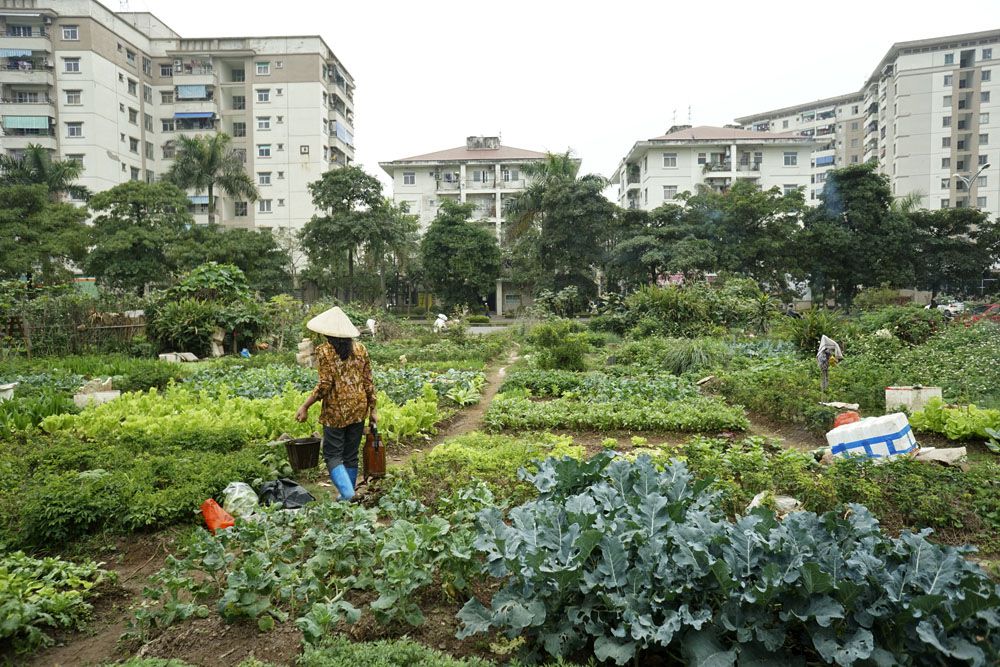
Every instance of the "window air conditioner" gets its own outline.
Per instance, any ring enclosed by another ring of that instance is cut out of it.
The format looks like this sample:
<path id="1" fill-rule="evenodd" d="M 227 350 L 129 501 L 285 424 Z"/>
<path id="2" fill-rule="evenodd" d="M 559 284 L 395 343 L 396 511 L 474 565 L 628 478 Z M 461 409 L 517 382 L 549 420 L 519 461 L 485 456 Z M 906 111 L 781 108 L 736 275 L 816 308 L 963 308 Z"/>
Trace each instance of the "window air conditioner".
<path id="1" fill-rule="evenodd" d="M 46 25 L 51 25 L 53 20 L 51 16 L 46 16 L 44 17 L 43 18 L 43 24 Z"/>
<path id="2" fill-rule="evenodd" d="M 182 68 L 183 64 L 181 59 L 175 59 L 173 65 L 173 66 L 176 70 L 180 70 Z"/>

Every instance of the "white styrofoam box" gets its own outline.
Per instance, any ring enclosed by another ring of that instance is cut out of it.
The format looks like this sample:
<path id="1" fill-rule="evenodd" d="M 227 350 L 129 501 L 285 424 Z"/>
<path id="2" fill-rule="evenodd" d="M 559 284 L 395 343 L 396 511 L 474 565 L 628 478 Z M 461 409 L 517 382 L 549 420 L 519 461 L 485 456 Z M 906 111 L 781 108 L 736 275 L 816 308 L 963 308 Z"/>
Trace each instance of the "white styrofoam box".
<path id="1" fill-rule="evenodd" d="M 119 398 L 121 392 L 117 390 L 111 391 L 103 391 L 79 394 L 75 394 L 73 398 L 74 402 L 78 407 L 83 408 L 89 405 L 99 405 L 110 401 Z"/>
<path id="2" fill-rule="evenodd" d="M 904 386 L 891 386 L 885 388 L 885 399 L 886 411 L 904 408 L 912 414 L 923 409 L 932 398 L 942 398 L 942 387 Z"/>
<path id="3" fill-rule="evenodd" d="M 13 397 L 14 390 L 18 384 L 17 382 L 13 383 L 0 385 L 0 402 L 4 401 L 9 400 Z"/>
<path id="4" fill-rule="evenodd" d="M 913 451 L 917 446 L 906 415 L 901 412 L 878 417 L 869 417 L 853 423 L 843 425 L 833 429 L 825 434 L 833 456 L 862 456 L 870 458 L 882 458 Z"/>

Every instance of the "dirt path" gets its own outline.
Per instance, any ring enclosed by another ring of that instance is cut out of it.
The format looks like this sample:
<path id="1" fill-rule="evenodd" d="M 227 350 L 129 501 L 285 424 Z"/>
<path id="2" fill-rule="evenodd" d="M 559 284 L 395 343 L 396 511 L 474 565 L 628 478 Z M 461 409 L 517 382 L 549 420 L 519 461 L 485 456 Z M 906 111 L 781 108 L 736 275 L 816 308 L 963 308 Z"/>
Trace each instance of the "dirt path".
<path id="1" fill-rule="evenodd" d="M 148 577 L 162 567 L 168 552 L 172 547 L 172 534 L 168 531 L 160 534 L 132 536 L 118 539 L 117 545 L 120 555 L 116 560 L 108 559 L 104 566 L 107 570 L 116 572 L 119 578 L 117 587 L 95 601 L 93 616 L 82 633 L 55 634 L 56 645 L 36 654 L 23 664 L 35 667 L 62 667 L 99 665 L 126 657 L 118 648 L 118 641 L 132 616 L 131 607 L 140 598 Z"/>
<path id="2" fill-rule="evenodd" d="M 517 361 L 519 357 L 516 349 L 508 355 L 507 359 L 496 366 L 488 369 L 483 392 L 479 402 L 474 405 L 464 408 L 431 439 L 425 447 L 404 452 L 397 456 L 388 456 L 388 463 L 395 465 L 403 465 L 413 456 L 427 451 L 448 439 L 475 431 L 483 429 L 483 418 L 491 403 L 503 383 L 506 373 L 507 367 Z"/>

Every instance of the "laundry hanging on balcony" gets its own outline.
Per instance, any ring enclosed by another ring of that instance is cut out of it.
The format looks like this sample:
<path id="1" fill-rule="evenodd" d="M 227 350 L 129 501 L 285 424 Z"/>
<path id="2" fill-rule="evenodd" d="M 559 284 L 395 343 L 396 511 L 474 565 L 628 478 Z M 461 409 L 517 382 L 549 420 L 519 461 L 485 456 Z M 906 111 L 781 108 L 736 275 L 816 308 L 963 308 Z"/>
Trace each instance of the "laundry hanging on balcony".
<path id="1" fill-rule="evenodd" d="M 176 119 L 210 119 L 215 117 L 214 112 L 175 112 L 174 117 Z"/>
<path id="2" fill-rule="evenodd" d="M 3 116 L 3 125 L 4 129 L 33 129 L 48 130 L 50 126 L 50 119 L 46 116 Z"/>
<path id="3" fill-rule="evenodd" d="M 181 100 L 185 99 L 194 100 L 200 100 L 207 99 L 207 85 L 179 85 L 177 88 L 177 99 Z"/>
<path id="4" fill-rule="evenodd" d="M 1 48 L 0 51 L 0 57 L 29 57 L 32 55 L 32 51 L 28 49 Z"/>

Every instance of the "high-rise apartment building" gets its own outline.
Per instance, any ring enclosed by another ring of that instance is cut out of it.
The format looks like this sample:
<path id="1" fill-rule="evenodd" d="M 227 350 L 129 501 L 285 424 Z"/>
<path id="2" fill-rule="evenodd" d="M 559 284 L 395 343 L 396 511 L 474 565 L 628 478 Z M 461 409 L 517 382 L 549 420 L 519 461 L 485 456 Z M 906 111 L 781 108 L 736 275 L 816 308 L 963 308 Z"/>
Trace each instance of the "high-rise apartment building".
<path id="1" fill-rule="evenodd" d="M 809 159 L 812 171 L 806 197 L 807 201 L 816 201 L 826 179 L 826 173 L 833 168 L 861 162 L 863 157 L 864 116 L 863 109 L 864 96 L 860 93 L 855 93 L 738 118 L 736 122 L 755 131 L 766 132 L 795 133 L 815 139 L 816 143 Z"/>
<path id="2" fill-rule="evenodd" d="M 167 171 L 174 157 L 179 136 L 225 132 L 233 137 L 233 144 L 259 187 L 260 199 L 254 203 L 234 200 L 217 191 L 217 221 L 237 227 L 300 228 L 315 212 L 306 186 L 330 169 L 353 162 L 353 79 L 321 37 L 183 38 L 150 13 L 114 12 L 94 0 L 0 0 L 0 113 L 2 117 L 1 151 L 16 154 L 30 143 L 41 144 L 59 158 L 81 161 L 86 169 L 80 183 L 98 192 L 129 180 L 154 181 Z M 207 193 L 190 196 L 197 222 L 207 222 Z"/>
<path id="3" fill-rule="evenodd" d="M 765 190 L 776 186 L 787 192 L 809 187 L 811 172 L 810 158 L 814 148 L 814 139 L 796 132 L 764 132 L 731 127 L 674 126 L 664 135 L 636 143 L 622 160 L 610 182 L 618 185 L 619 205 L 625 208 L 651 210 L 673 201 L 682 193 L 697 193 L 700 186 L 723 192 L 739 179 L 750 180 Z"/>
<path id="4" fill-rule="evenodd" d="M 489 228 L 503 242 L 502 224 L 505 202 L 523 192 L 530 183 L 530 178 L 524 174 L 523 167 L 527 164 L 536 163 L 546 158 L 546 153 L 501 145 L 499 137 L 469 136 L 464 146 L 379 163 L 393 181 L 393 199 L 398 204 L 406 204 L 410 212 L 419 216 L 421 232 L 425 231 L 437 213 L 441 201 L 447 199 L 473 204 L 474 208 L 471 219 Z M 505 288 L 503 281 L 498 281 L 494 303 L 489 304 L 499 315 L 528 305 L 530 296 Z"/>
<path id="5" fill-rule="evenodd" d="M 889 179 L 897 198 L 916 193 L 925 208 L 968 206 L 980 208 L 995 216 L 1000 213 L 1000 85 L 992 78 L 995 69 L 1000 77 L 1000 29 L 893 44 L 858 92 L 822 102 L 835 102 L 837 109 L 846 109 L 841 100 L 851 108 L 843 113 L 844 146 L 838 144 L 835 156 L 838 165 L 872 160 Z M 783 131 L 781 125 L 788 115 L 827 106 L 819 102 L 737 119 L 760 129 Z M 859 117 L 862 136 L 854 135 Z M 861 98 L 860 106 L 855 114 L 855 100 Z"/>

